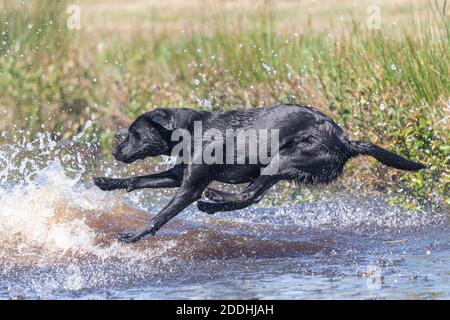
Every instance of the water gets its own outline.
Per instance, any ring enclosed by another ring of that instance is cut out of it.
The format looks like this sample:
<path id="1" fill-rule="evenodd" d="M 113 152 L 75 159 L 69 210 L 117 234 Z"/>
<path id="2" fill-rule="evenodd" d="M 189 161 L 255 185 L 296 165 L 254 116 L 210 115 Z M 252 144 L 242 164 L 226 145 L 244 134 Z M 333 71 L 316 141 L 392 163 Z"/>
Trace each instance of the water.
<path id="1" fill-rule="evenodd" d="M 45 133 L 32 142 L 25 137 L 12 144 L 4 143 L 0 150 L 0 298 L 9 299 L 68 299 L 72 298 L 93 299 L 179 299 L 183 298 L 248 299 L 397 299 L 450 299 L 450 251 L 448 213 L 431 211 L 411 212 L 388 204 L 379 196 L 341 196 L 317 203 L 266 208 L 253 207 L 246 210 L 210 216 L 199 212 L 192 206 L 164 227 L 157 236 L 134 244 L 123 244 L 114 239 L 118 233 L 138 226 L 148 220 L 167 200 L 167 194 L 149 190 L 131 193 L 99 191 L 89 181 L 93 171 L 122 176 L 124 169 L 98 160 L 93 154 L 94 145 L 56 144 Z"/>

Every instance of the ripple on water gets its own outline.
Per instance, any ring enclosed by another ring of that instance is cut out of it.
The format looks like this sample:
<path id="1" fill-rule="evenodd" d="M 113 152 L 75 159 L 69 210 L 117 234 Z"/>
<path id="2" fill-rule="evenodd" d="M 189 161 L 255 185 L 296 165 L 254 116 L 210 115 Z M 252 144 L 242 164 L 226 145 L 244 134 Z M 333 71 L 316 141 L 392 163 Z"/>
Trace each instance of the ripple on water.
<path id="1" fill-rule="evenodd" d="M 351 277 L 354 287 L 364 277 L 370 277 L 368 270 L 388 269 L 392 272 L 408 266 L 407 262 L 419 256 L 437 261 L 429 269 L 440 265 L 437 275 L 449 270 L 442 267 L 440 253 L 450 251 L 448 240 L 449 231 L 446 213 L 425 211 L 411 212 L 385 203 L 383 199 L 370 197 L 361 198 L 341 197 L 327 201 L 269 208 L 251 208 L 237 212 L 221 213 L 211 216 L 200 213 L 193 207 L 165 226 L 157 236 L 132 245 L 122 244 L 115 239 L 118 233 L 139 226 L 155 213 L 155 209 L 142 210 L 141 197 L 130 197 L 121 192 L 103 192 L 80 180 L 86 169 L 79 161 L 76 169 L 69 170 L 58 154 L 57 144 L 46 144 L 50 158 L 44 161 L 26 157 L 19 161 L 19 152 L 0 152 L 0 160 L 4 166 L 0 171 L 0 297 L 71 297 L 84 296 L 107 297 L 111 296 L 132 297 L 133 288 L 154 288 L 153 293 L 146 296 L 176 297 L 171 286 L 179 287 L 182 282 L 188 292 L 211 286 L 236 286 L 235 279 L 247 279 L 270 289 L 252 290 L 247 297 L 272 297 L 275 282 L 294 298 L 303 294 L 291 286 L 292 283 L 308 284 L 312 277 L 321 284 L 322 279 Z M 161 282 L 171 284 L 164 290 Z"/>

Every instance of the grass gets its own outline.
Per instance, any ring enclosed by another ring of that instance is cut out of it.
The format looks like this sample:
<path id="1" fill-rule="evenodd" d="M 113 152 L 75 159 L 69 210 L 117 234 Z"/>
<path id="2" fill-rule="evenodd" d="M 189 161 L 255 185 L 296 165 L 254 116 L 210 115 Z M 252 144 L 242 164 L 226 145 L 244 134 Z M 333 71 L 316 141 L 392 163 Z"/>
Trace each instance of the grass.
<path id="1" fill-rule="evenodd" d="M 1 1 L 0 38 L 0 111 L 3 115 L 0 125 L 4 131 L 15 125 L 32 131 L 51 130 L 57 138 L 67 138 L 79 132 L 87 120 L 95 117 L 101 133 L 101 142 L 107 151 L 111 142 L 111 132 L 118 126 L 124 126 L 137 115 L 158 106 L 182 106 L 217 111 L 240 107 L 246 108 L 283 102 L 312 104 L 334 118 L 353 139 L 370 140 L 407 157 L 428 164 L 428 169 L 418 173 L 406 173 L 390 170 L 370 160 L 350 162 L 347 178 L 337 184 L 351 188 L 363 182 L 373 189 L 399 193 L 402 197 L 392 197 L 409 207 L 430 203 L 450 204 L 449 191 L 450 54 L 450 25 L 443 1 L 422 1 L 413 5 L 407 1 L 380 1 L 383 23 L 380 30 L 369 30 L 365 24 L 367 3 L 355 8 L 349 2 L 322 4 L 299 4 L 288 1 L 274 2 L 244 2 L 238 8 L 236 2 L 225 2 L 221 5 L 204 2 L 154 2 L 144 5 L 138 1 L 131 1 L 127 7 L 104 0 L 97 2 L 79 1 L 83 19 L 81 31 L 68 30 L 65 25 L 67 1 Z"/>

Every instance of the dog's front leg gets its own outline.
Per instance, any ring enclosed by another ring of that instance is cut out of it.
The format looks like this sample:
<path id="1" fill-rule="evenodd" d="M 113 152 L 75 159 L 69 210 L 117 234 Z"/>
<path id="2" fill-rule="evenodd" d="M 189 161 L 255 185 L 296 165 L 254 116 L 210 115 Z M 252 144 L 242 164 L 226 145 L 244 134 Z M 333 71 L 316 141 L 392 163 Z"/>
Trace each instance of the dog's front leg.
<path id="1" fill-rule="evenodd" d="M 93 180 L 94 184 L 102 190 L 105 191 L 109 191 L 121 189 L 126 189 L 128 186 L 132 178 L 119 178 L 121 179 L 116 178 L 98 177 L 94 177 Z"/>
<path id="2" fill-rule="evenodd" d="M 183 170 L 180 166 L 176 166 L 169 170 L 162 172 L 154 174 L 143 176 L 117 179 L 115 178 L 98 177 L 94 177 L 94 184 L 102 190 L 107 191 L 122 189 L 127 189 L 128 192 L 139 189 L 146 188 L 167 188 L 178 187 L 181 185 Z"/>
<path id="3" fill-rule="evenodd" d="M 151 188 L 173 188 L 181 186 L 181 179 L 174 178 L 168 177 L 164 178 L 160 177 L 158 178 L 150 176 L 143 176 L 141 177 L 131 178 L 127 188 L 127 193 L 138 189 Z"/>
<path id="4" fill-rule="evenodd" d="M 129 243 L 138 241 L 139 240 L 147 235 L 154 235 L 162 226 L 195 201 L 200 198 L 204 189 L 210 181 L 203 182 L 191 183 L 192 182 L 183 183 L 177 193 L 165 207 L 153 218 L 144 226 L 134 231 L 125 233 L 119 236 L 119 240 Z"/>

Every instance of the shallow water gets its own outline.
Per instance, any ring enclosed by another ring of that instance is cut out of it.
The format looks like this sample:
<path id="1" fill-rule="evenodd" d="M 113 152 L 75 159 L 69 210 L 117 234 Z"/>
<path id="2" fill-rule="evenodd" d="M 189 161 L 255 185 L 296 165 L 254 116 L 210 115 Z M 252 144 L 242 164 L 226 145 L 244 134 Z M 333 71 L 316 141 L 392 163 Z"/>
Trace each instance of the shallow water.
<path id="1" fill-rule="evenodd" d="M 47 137 L 42 136 L 38 141 L 28 142 L 16 153 L 5 144 L 0 153 L 1 170 L 0 177 L 0 298 L 16 298 L 163 299 L 207 298 L 224 299 L 240 298 L 247 299 L 328 299 L 332 298 L 347 299 L 450 299 L 450 251 L 448 213 L 427 211 L 411 212 L 386 204 L 382 197 L 358 196 L 341 196 L 317 203 L 267 208 L 255 208 L 210 216 L 199 212 L 192 206 L 164 227 L 157 236 L 132 245 L 116 242 L 115 236 L 144 222 L 168 200 L 164 195 L 148 190 L 126 194 L 122 192 L 102 192 L 89 183 L 89 152 L 64 152 Z M 24 150 L 32 151 L 35 145 L 40 145 L 38 154 L 24 154 Z M 105 174 L 121 173 L 109 171 Z"/>

